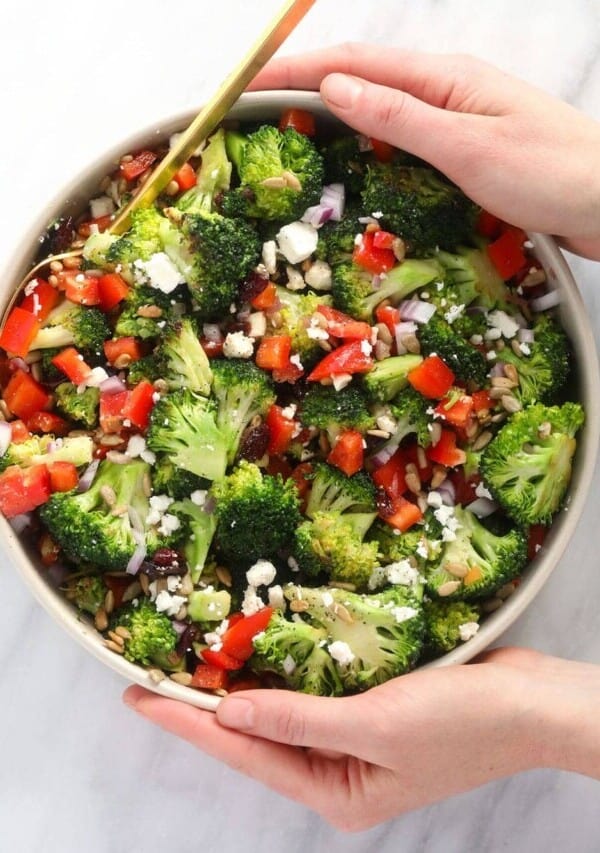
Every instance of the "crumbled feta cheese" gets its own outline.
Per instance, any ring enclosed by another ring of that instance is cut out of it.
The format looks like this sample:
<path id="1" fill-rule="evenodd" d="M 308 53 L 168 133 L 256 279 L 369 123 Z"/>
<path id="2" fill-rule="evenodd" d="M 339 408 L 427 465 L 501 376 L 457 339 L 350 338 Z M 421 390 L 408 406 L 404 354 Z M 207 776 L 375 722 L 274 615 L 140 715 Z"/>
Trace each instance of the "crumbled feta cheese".
<path id="1" fill-rule="evenodd" d="M 460 638 L 464 643 L 471 639 L 476 635 L 479 630 L 480 625 L 476 622 L 469 622 L 459 625 L 458 629 Z"/>
<path id="2" fill-rule="evenodd" d="M 338 374 L 334 374 L 332 377 L 332 383 L 335 390 L 339 391 L 346 387 L 352 380 L 352 375 L 345 373 Z"/>
<path id="3" fill-rule="evenodd" d="M 485 340 L 490 341 L 499 340 L 502 336 L 500 329 L 494 327 L 488 329 L 484 334 Z"/>
<path id="4" fill-rule="evenodd" d="M 483 339 L 482 335 L 478 334 L 473 334 L 470 338 L 470 342 L 474 345 L 480 345 L 483 343 Z"/>
<path id="5" fill-rule="evenodd" d="M 296 353 L 291 356 L 290 357 L 290 362 L 301 370 L 305 369 L 304 368 L 302 362 L 301 362 L 299 354 Z"/>
<path id="6" fill-rule="evenodd" d="M 495 359 L 497 354 L 496 355 L 496 351 L 492 349 L 487 352 L 486 357 L 488 361 L 491 361 Z"/>
<path id="7" fill-rule="evenodd" d="M 406 621 L 414 617 L 418 614 L 418 611 L 414 608 L 407 606 L 391 607 L 390 610 L 398 624 Z"/>
<path id="8" fill-rule="evenodd" d="M 132 458 L 136 458 L 140 456 L 142 452 L 146 449 L 146 442 L 143 436 L 137 434 L 131 436 L 128 442 L 126 450 L 126 454 Z"/>
<path id="9" fill-rule="evenodd" d="M 156 456 L 154 452 L 146 449 L 140 453 L 140 458 L 149 465 L 153 465 L 156 461 Z"/>
<path id="10" fill-rule="evenodd" d="M 465 308 L 464 304 L 451 306 L 444 314 L 446 321 L 451 324 L 462 314 Z"/>
<path id="11" fill-rule="evenodd" d="M 115 211 L 114 201 L 108 196 L 104 195 L 91 200 L 90 203 L 90 210 L 92 219 L 97 219 L 102 217 L 112 215 Z"/>
<path id="12" fill-rule="evenodd" d="M 168 591 L 172 593 L 177 591 L 181 586 L 181 577 L 176 575 L 169 575 L 167 578 L 167 587 Z"/>
<path id="13" fill-rule="evenodd" d="M 501 334 L 506 338 L 513 338 L 519 330 L 519 324 L 504 311 L 497 309 L 487 313 L 487 322 L 490 327 L 494 327 L 500 330 Z"/>
<path id="14" fill-rule="evenodd" d="M 198 489 L 191 493 L 190 500 L 196 505 L 200 507 L 204 506 L 206 500 L 207 494 L 207 490 Z"/>
<path id="15" fill-rule="evenodd" d="M 296 666 L 296 663 L 291 655 L 288 654 L 282 663 L 282 667 L 285 673 L 289 676 L 291 676 L 295 670 Z"/>
<path id="16" fill-rule="evenodd" d="M 254 342 L 252 338 L 245 335 L 243 331 L 237 331 L 228 333 L 223 344 L 223 354 L 228 358 L 242 358 L 246 359 L 252 357 L 254 350 Z"/>
<path id="17" fill-rule="evenodd" d="M 475 496 L 482 498 L 493 499 L 491 494 L 482 481 L 480 481 L 475 488 Z"/>
<path id="18" fill-rule="evenodd" d="M 387 579 L 389 583 L 396 585 L 413 586 L 419 581 L 419 572 L 410 564 L 409 560 L 405 559 L 388 565 L 384 567 Z"/>
<path id="19" fill-rule="evenodd" d="M 286 286 L 287 289 L 291 291 L 298 291 L 306 288 L 306 283 L 301 272 L 288 264 L 286 267 L 286 272 L 288 279 Z"/>
<path id="20" fill-rule="evenodd" d="M 300 570 L 298 562 L 296 561 L 294 557 L 290 556 L 287 561 L 287 565 L 292 571 L 297 572 Z"/>
<path id="21" fill-rule="evenodd" d="M 268 594 L 269 605 L 275 609 L 284 610 L 286 602 L 281 585 L 274 585 L 269 587 Z"/>
<path id="22" fill-rule="evenodd" d="M 163 252 L 159 252 L 152 255 L 148 261 L 136 260 L 134 263 L 134 271 L 137 279 L 166 294 L 170 293 L 185 281 L 180 272 L 167 255 Z"/>
<path id="23" fill-rule="evenodd" d="M 525 342 L 523 342 L 519 344 L 521 352 L 523 355 L 528 356 L 531 354 L 531 350 L 529 345 Z"/>
<path id="24" fill-rule="evenodd" d="M 274 240 L 268 240 L 263 243 L 262 250 L 262 259 L 266 272 L 273 276 L 277 269 L 276 252 L 276 244 Z"/>
<path id="25" fill-rule="evenodd" d="M 157 612 L 163 612 L 170 616 L 175 616 L 186 601 L 185 596 L 172 595 L 167 591 L 163 589 L 156 597 L 155 604 Z"/>
<path id="26" fill-rule="evenodd" d="M 308 258 L 316 249 L 318 241 L 318 230 L 308 223 L 296 221 L 283 226 L 277 234 L 277 241 L 279 250 L 290 263 L 299 263 Z"/>
<path id="27" fill-rule="evenodd" d="M 397 426 L 397 422 L 393 416 L 389 412 L 385 412 L 377 417 L 376 422 L 377 428 L 391 434 L 396 430 Z"/>
<path id="28" fill-rule="evenodd" d="M 429 553 L 425 540 L 422 540 L 419 544 L 416 549 L 416 554 L 424 559 L 428 559 Z"/>
<path id="29" fill-rule="evenodd" d="M 244 597 L 241 608 L 243 614 L 246 616 L 252 615 L 260 610 L 264 607 L 264 603 L 257 594 L 254 586 L 248 586 L 244 593 Z"/>
<path id="30" fill-rule="evenodd" d="M 181 524 L 180 520 L 177 516 L 167 513 L 163 515 L 159 525 L 158 530 L 161 535 L 168 536 L 180 528 Z"/>
<path id="31" fill-rule="evenodd" d="M 337 640 L 328 645 L 328 651 L 333 659 L 342 666 L 348 666 L 356 657 L 346 642 Z"/>
<path id="32" fill-rule="evenodd" d="M 382 218 L 384 215 L 382 211 L 379 210 L 374 212 L 371 215 L 373 218 L 378 219 Z"/>
<path id="33" fill-rule="evenodd" d="M 266 315 L 261 311 L 251 313 L 248 318 L 248 337 L 253 338 L 263 337 L 266 333 L 267 327 Z"/>
<path id="34" fill-rule="evenodd" d="M 439 509 L 443 504 L 442 497 L 440 493 L 432 489 L 427 495 L 427 504 L 432 507 Z"/>
<path id="35" fill-rule="evenodd" d="M 281 415 L 288 420 L 292 420 L 295 416 L 297 409 L 297 404 L 292 403 L 287 406 L 281 409 Z"/>
<path id="36" fill-rule="evenodd" d="M 330 265 L 322 260 L 316 260 L 305 274 L 305 282 L 315 290 L 320 291 L 326 291 L 331 290 L 332 284 L 332 273 Z"/>
<path id="37" fill-rule="evenodd" d="M 314 340 L 326 340 L 329 338 L 329 334 L 327 330 L 317 326 L 310 325 L 306 330 L 306 333 L 308 337 Z"/>
<path id="38" fill-rule="evenodd" d="M 260 558 L 246 573 L 247 583 L 252 586 L 257 587 L 263 585 L 267 586 L 271 584 L 275 578 L 276 574 L 276 568 L 271 562 Z"/>
<path id="39" fill-rule="evenodd" d="M 154 495 L 149 498 L 150 509 L 147 515 L 146 520 L 148 524 L 153 525 L 159 524 L 164 514 L 173 502 L 173 499 L 166 495 Z"/>

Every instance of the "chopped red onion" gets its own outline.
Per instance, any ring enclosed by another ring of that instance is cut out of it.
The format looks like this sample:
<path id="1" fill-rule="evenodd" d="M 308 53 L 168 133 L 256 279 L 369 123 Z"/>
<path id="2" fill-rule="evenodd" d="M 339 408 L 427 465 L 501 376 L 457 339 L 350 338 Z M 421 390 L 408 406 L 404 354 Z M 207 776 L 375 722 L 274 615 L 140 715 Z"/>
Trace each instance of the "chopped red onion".
<path id="1" fill-rule="evenodd" d="M 19 357 L 14 357 L 9 360 L 8 365 L 10 372 L 16 372 L 17 370 L 21 370 L 26 373 L 30 373 L 30 367 L 24 359 Z"/>
<path id="2" fill-rule="evenodd" d="M 100 459 L 94 459 L 89 465 L 81 476 L 77 488 L 77 492 L 85 492 L 90 488 L 95 476 L 100 463 Z"/>
<path id="3" fill-rule="evenodd" d="M 394 325 L 395 338 L 398 355 L 402 355 L 406 354 L 407 350 L 402 341 L 402 336 L 409 334 L 414 334 L 417 330 L 417 324 L 411 321 L 402 321 Z"/>
<path id="4" fill-rule="evenodd" d="M 370 458 L 374 468 L 379 468 L 386 464 L 396 451 L 398 446 L 390 442 L 388 442 Z"/>
<path id="5" fill-rule="evenodd" d="M 134 538 L 138 544 L 143 540 L 145 531 L 143 522 L 137 510 L 132 506 L 128 506 L 128 514 L 131 525 Z"/>
<path id="6" fill-rule="evenodd" d="M 382 277 L 382 276 L 378 274 L 374 274 L 372 278 L 371 285 L 373 290 L 377 290 L 381 287 Z"/>
<path id="7" fill-rule="evenodd" d="M 185 622 L 183 622 L 176 620 L 172 620 L 172 626 L 178 636 L 182 636 L 188 626 Z"/>
<path id="8" fill-rule="evenodd" d="M 203 325 L 203 335 L 207 340 L 212 342 L 219 343 L 223 340 L 223 336 L 220 328 L 218 324 L 212 324 L 208 323 Z"/>
<path id="9" fill-rule="evenodd" d="M 552 290 L 539 297 L 532 299 L 529 303 L 530 308 L 535 312 L 541 312 L 557 306 L 561 300 L 560 294 L 558 290 Z"/>
<path id="10" fill-rule="evenodd" d="M 535 338 L 535 334 L 533 329 L 527 328 L 521 328 L 517 334 L 517 338 L 520 343 L 525 343 L 529 344 L 534 342 Z"/>
<path id="11" fill-rule="evenodd" d="M 30 525 L 32 518 L 32 513 L 24 513 L 13 517 L 9 519 L 9 523 L 11 527 L 15 533 L 20 534 L 26 528 Z"/>
<path id="12" fill-rule="evenodd" d="M 497 361 L 490 370 L 490 377 L 504 377 L 505 375 L 504 370 L 505 366 L 505 362 L 501 361 Z"/>
<path id="13" fill-rule="evenodd" d="M 466 509 L 471 512 L 479 518 L 484 518 L 494 513 L 498 508 L 498 504 L 494 501 L 485 497 L 480 497 L 467 505 Z"/>
<path id="14" fill-rule="evenodd" d="M 125 385 L 118 376 L 114 375 L 104 380 L 99 386 L 100 391 L 106 395 L 110 395 L 123 392 L 127 389 Z"/>
<path id="15" fill-rule="evenodd" d="M 320 203 L 322 207 L 331 209 L 330 218 L 336 221 L 340 221 L 343 216 L 345 205 L 345 186 L 341 183 L 333 183 L 323 187 Z"/>
<path id="16" fill-rule="evenodd" d="M 428 323 L 431 318 L 434 314 L 436 310 L 436 306 L 426 301 L 416 300 L 405 300 L 400 303 L 398 307 L 400 312 L 400 315 L 403 320 L 410 320 L 419 323 L 424 324 Z"/>
<path id="17" fill-rule="evenodd" d="M 443 503 L 448 506 L 454 506 L 456 499 L 456 493 L 455 486 L 449 478 L 447 478 L 438 486 L 437 490 L 441 495 Z"/>
<path id="18" fill-rule="evenodd" d="M 145 540 L 141 540 L 137 545 L 126 567 L 126 572 L 130 574 L 137 574 L 141 566 L 145 559 L 147 551 Z"/>
<path id="19" fill-rule="evenodd" d="M 0 457 L 4 456 L 11 442 L 12 438 L 12 429 L 9 423 L 4 421 L 0 421 Z"/>
<path id="20" fill-rule="evenodd" d="M 304 212 L 300 220 L 309 224 L 315 227 L 322 225 L 332 217 L 334 210 L 330 203 L 326 205 L 321 203 L 310 207 Z"/>

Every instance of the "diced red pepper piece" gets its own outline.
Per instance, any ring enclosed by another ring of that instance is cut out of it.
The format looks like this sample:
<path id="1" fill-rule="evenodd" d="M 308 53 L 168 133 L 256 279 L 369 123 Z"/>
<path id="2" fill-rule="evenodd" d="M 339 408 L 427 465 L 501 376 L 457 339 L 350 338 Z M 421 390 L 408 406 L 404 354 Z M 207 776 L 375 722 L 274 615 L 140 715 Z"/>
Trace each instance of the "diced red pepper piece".
<path id="1" fill-rule="evenodd" d="M 74 303 L 89 306 L 96 306 L 100 304 L 99 283 L 99 277 L 90 276 L 77 270 L 64 270 L 56 274 L 58 281 L 57 286 L 59 290 L 63 290 L 67 299 Z"/>
<path id="2" fill-rule="evenodd" d="M 273 607 L 265 607 L 251 615 L 247 616 L 228 627 L 222 637 L 222 652 L 239 661 L 247 661 L 254 652 L 252 640 L 257 634 L 266 629 L 273 613 Z"/>
<path id="3" fill-rule="evenodd" d="M 523 251 L 523 232 L 512 229 L 507 229 L 501 236 L 487 246 L 487 252 L 498 273 L 504 280 L 508 280 L 518 273 L 524 266 L 528 262 Z"/>
<path id="4" fill-rule="evenodd" d="M 313 468 L 310 462 L 304 462 L 297 465 L 293 470 L 290 475 L 294 482 L 298 491 L 299 496 L 302 502 L 307 497 L 311 484 L 310 475 L 312 474 Z"/>
<path id="5" fill-rule="evenodd" d="M 215 666 L 225 670 L 236 670 L 240 669 L 244 666 L 244 662 L 233 657 L 222 650 L 216 651 L 210 649 L 206 649 L 201 652 L 204 662 Z"/>
<path id="6" fill-rule="evenodd" d="M 367 232 L 362 234 L 360 240 L 355 246 L 353 253 L 353 259 L 354 263 L 370 272 L 374 274 L 379 274 L 387 272 L 395 266 L 398 262 L 392 250 L 390 249 L 379 249 L 374 246 L 374 236 L 373 232 Z"/>
<path id="7" fill-rule="evenodd" d="M 316 132 L 315 121 L 314 115 L 309 111 L 298 108 L 288 108 L 282 114 L 279 123 L 279 129 L 282 133 L 286 128 L 291 127 L 299 133 L 309 137 L 314 137 Z"/>
<path id="8" fill-rule="evenodd" d="M 92 373 L 92 369 L 85 361 L 83 357 L 76 348 L 71 346 L 66 348 L 60 352 L 51 359 L 53 365 L 63 372 L 74 384 L 79 385 L 84 383 Z"/>
<path id="9" fill-rule="evenodd" d="M 373 246 L 377 249 L 392 249 L 393 244 L 396 239 L 396 235 L 390 232 L 380 229 L 380 230 L 373 232 Z"/>
<path id="10" fill-rule="evenodd" d="M 48 433 L 61 437 L 66 435 L 70 431 L 71 427 L 67 421 L 53 412 L 40 411 L 35 413 L 28 418 L 26 427 L 27 437 L 30 437 L 30 432 L 47 434 Z M 21 423 L 16 421 L 11 424 L 13 428 L 13 442 L 14 440 L 14 424 Z"/>
<path id="11" fill-rule="evenodd" d="M 228 675 L 225 669 L 206 663 L 199 663 L 196 667 L 191 679 L 190 686 L 194 688 L 211 690 L 224 689 L 228 688 Z"/>
<path id="12" fill-rule="evenodd" d="M 267 370 L 283 369 L 288 365 L 291 352 L 292 339 L 289 335 L 274 336 L 266 337 L 262 339 L 258 348 L 255 359 L 258 367 Z"/>
<path id="13" fill-rule="evenodd" d="M 277 299 L 277 291 L 276 286 L 273 282 L 269 282 L 266 287 L 251 300 L 252 307 L 258 310 L 265 310 L 273 307 Z"/>
<path id="14" fill-rule="evenodd" d="M 103 232 L 109 228 L 113 220 L 113 214 L 106 214 L 81 223 L 77 226 L 77 233 L 79 237 L 86 239 L 89 237 L 92 232 L 92 226 L 94 226 L 95 230 L 99 232 Z"/>
<path id="15" fill-rule="evenodd" d="M 34 314 L 16 305 L 11 311 L 0 334 L 0 346 L 10 354 L 23 358 L 28 354 L 31 345 L 41 327 L 41 323 Z"/>
<path id="16" fill-rule="evenodd" d="M 105 312 L 110 311 L 126 298 L 129 293 L 130 289 L 124 279 L 118 273 L 108 273 L 97 279 L 97 283 L 100 308 Z"/>
<path id="17" fill-rule="evenodd" d="M 396 149 L 390 144 L 384 141 L 373 138 L 369 138 L 373 149 L 374 155 L 377 161 L 383 163 L 388 163 L 392 161 L 394 157 Z"/>
<path id="18" fill-rule="evenodd" d="M 434 410 L 435 414 L 448 423 L 453 426 L 460 429 L 464 429 L 472 419 L 474 409 L 473 398 L 469 395 L 465 394 L 459 395 L 453 393 L 454 389 L 451 389 L 449 395 L 440 401 Z"/>
<path id="19" fill-rule="evenodd" d="M 423 518 L 423 514 L 419 507 L 404 497 L 400 496 L 394 500 L 392 514 L 387 514 L 382 516 L 383 520 L 388 524 L 402 532 L 409 530 L 415 524 Z"/>
<path id="20" fill-rule="evenodd" d="M 428 457 L 432 462 L 436 462 L 447 467 L 453 467 L 464 464 L 466 460 L 466 455 L 464 451 L 456 447 L 456 442 L 457 438 L 456 433 L 449 429 L 442 428 L 441 436 L 436 444 L 427 448 L 426 453 Z"/>
<path id="21" fill-rule="evenodd" d="M 139 340 L 132 336 L 127 336 L 118 338 L 106 340 L 103 345 L 106 358 L 109 364 L 116 366 L 127 366 L 125 363 L 117 365 L 117 362 L 124 357 L 127 359 L 127 364 L 137 361 L 142 358 L 143 352 Z"/>
<path id="22" fill-rule="evenodd" d="M 492 398 L 488 390 L 483 389 L 472 393 L 473 407 L 475 413 L 479 413 L 494 408 L 495 402 Z"/>
<path id="23" fill-rule="evenodd" d="M 124 416 L 123 411 L 129 395 L 129 391 L 125 390 L 114 393 L 101 392 L 99 408 L 99 422 L 104 433 L 118 433 L 122 431 Z"/>
<path id="24" fill-rule="evenodd" d="M 38 541 L 38 548 L 43 566 L 48 567 L 56 563 L 60 554 L 60 547 L 52 538 L 49 533 L 45 532 Z"/>
<path id="25" fill-rule="evenodd" d="M 439 399 L 446 395 L 456 379 L 454 373 L 438 355 L 429 355 L 421 363 L 407 374 L 407 380 L 413 388 L 427 398 Z"/>
<path id="26" fill-rule="evenodd" d="M 390 305 L 378 305 L 375 310 L 376 321 L 385 325 L 388 329 L 394 339 L 396 329 L 395 328 L 400 321 L 400 310 Z"/>
<path id="27" fill-rule="evenodd" d="M 179 169 L 173 177 L 173 180 L 177 183 L 180 192 L 187 191 L 197 184 L 197 176 L 195 171 L 191 164 L 187 162 Z"/>
<path id="28" fill-rule="evenodd" d="M 22 469 L 17 466 L 10 466 L 0 474 L 0 511 L 5 517 L 10 518 L 28 512 L 45 503 L 51 495 L 50 476 L 46 465 L 34 465 L 27 468 Z"/>
<path id="29" fill-rule="evenodd" d="M 11 432 L 11 443 L 21 443 L 31 438 L 31 432 L 22 420 L 18 419 L 10 422 Z M 35 413 L 39 415 L 43 413 Z"/>
<path id="30" fill-rule="evenodd" d="M 274 369 L 272 372 L 272 377 L 274 381 L 278 383 L 287 382 L 293 384 L 304 375 L 304 369 L 289 359 L 283 367 Z"/>
<path id="31" fill-rule="evenodd" d="M 151 151 L 145 150 L 140 152 L 131 160 L 125 162 L 121 162 L 119 167 L 122 177 L 127 181 L 131 181 L 138 177 L 150 167 L 157 158 L 157 154 Z"/>
<path id="32" fill-rule="evenodd" d="M 265 421 L 267 427 L 269 431 L 269 441 L 266 452 L 270 455 L 280 455 L 287 451 L 296 427 L 295 421 L 291 418 L 285 416 L 281 407 L 274 403 L 270 408 Z"/>
<path id="33" fill-rule="evenodd" d="M 123 416 L 124 420 L 128 420 L 133 424 L 140 429 L 144 429 L 148 426 L 151 412 L 154 405 L 155 388 L 151 383 L 146 380 L 141 380 L 129 393 L 123 409 Z"/>
<path id="34" fill-rule="evenodd" d="M 481 235 L 492 240 L 498 237 L 502 231 L 503 221 L 486 210 L 482 209 L 476 221 L 476 231 Z"/>
<path id="35" fill-rule="evenodd" d="M 406 456 L 404 450 L 400 449 L 384 464 L 372 472 L 372 478 L 378 488 L 383 488 L 387 495 L 393 500 L 403 495 L 407 488 L 405 479 L 406 471 Z"/>
<path id="36" fill-rule="evenodd" d="M 317 381 L 341 374 L 367 373 L 373 367 L 373 359 L 370 354 L 370 344 L 365 348 L 365 341 L 353 341 L 339 347 L 326 355 L 317 365 L 308 376 L 308 381 Z"/>
<path id="37" fill-rule="evenodd" d="M 530 526 L 528 531 L 527 552 L 529 561 L 534 559 L 534 558 L 542 547 L 549 529 L 545 526 L 540 524 L 535 524 Z"/>
<path id="38" fill-rule="evenodd" d="M 318 313 L 325 317 L 327 321 L 327 332 L 333 337 L 348 340 L 365 340 L 370 341 L 372 333 L 371 326 L 367 323 L 362 321 L 358 321 L 348 315 L 329 306 L 321 305 L 317 309 Z"/>
<path id="39" fill-rule="evenodd" d="M 25 288 L 26 294 L 19 306 L 23 309 L 30 312 L 39 320 L 43 323 L 58 302 L 60 297 L 58 290 L 43 279 L 33 279 Z"/>
<path id="40" fill-rule="evenodd" d="M 19 369 L 12 376 L 4 390 L 3 397 L 10 411 L 15 415 L 25 421 L 36 412 L 47 409 L 51 402 L 52 398 L 42 385 L 35 380 L 29 373 Z"/>
<path id="41" fill-rule="evenodd" d="M 51 492 L 64 492 L 72 490 L 77 486 L 79 479 L 77 469 L 73 463 L 66 461 L 56 461 L 49 464 L 48 468 L 50 479 Z"/>
<path id="42" fill-rule="evenodd" d="M 349 477 L 361 470 L 364 464 L 364 456 L 363 437 L 361 433 L 355 430 L 348 429 L 342 432 L 327 458 L 328 463 L 338 468 Z"/>

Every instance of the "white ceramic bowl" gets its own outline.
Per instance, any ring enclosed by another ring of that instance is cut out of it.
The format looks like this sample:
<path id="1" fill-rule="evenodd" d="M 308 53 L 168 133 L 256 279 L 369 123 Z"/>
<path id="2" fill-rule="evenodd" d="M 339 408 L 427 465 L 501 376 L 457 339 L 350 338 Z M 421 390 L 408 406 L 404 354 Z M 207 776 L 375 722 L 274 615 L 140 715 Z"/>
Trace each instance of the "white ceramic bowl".
<path id="1" fill-rule="evenodd" d="M 558 290 L 561 300 L 559 310 L 560 318 L 573 344 L 576 363 L 574 395 L 585 407 L 586 423 L 579 443 L 568 500 L 568 512 L 563 511 L 557 516 L 541 552 L 524 574 L 522 583 L 501 608 L 486 619 L 475 638 L 425 666 L 434 667 L 466 662 L 492 643 L 509 627 L 532 600 L 558 562 L 574 531 L 586 500 L 593 472 L 600 435 L 600 376 L 593 337 L 583 302 L 568 267 L 554 240 L 543 235 L 531 234 L 537 256 L 545 268 L 551 288 Z M 167 679 L 158 684 L 152 682 L 145 670 L 108 650 L 91 622 L 81 616 L 47 581 L 34 549 L 23 544 L 4 518 L 0 518 L 0 537 L 10 559 L 43 607 L 86 649 L 125 678 L 163 695 L 188 702 L 199 707 L 214 710 L 219 701 L 218 697 L 180 686 Z M 39 238 L 53 219 L 67 213 L 79 214 L 97 191 L 102 178 L 114 169 L 122 154 L 143 148 L 153 147 L 167 140 L 172 133 L 184 129 L 194 116 L 187 113 L 169 118 L 122 141 L 75 178 L 67 188 L 42 211 L 5 267 L 0 282 L 2 307 L 7 305 L 14 290 L 34 259 L 39 245 Z M 230 118 L 246 120 L 277 119 L 285 107 L 304 107 L 316 114 L 321 125 L 340 125 L 330 116 L 316 93 L 295 91 L 272 91 L 244 95 L 230 113 Z"/>

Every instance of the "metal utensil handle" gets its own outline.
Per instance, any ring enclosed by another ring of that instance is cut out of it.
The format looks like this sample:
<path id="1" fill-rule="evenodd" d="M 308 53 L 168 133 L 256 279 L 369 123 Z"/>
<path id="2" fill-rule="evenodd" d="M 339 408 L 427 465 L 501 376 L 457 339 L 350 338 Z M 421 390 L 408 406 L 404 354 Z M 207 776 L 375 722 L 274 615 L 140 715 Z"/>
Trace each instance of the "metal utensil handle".
<path id="1" fill-rule="evenodd" d="M 138 208 L 148 206 L 154 201 L 181 167 L 187 162 L 199 145 L 222 120 L 248 85 L 281 45 L 317 0 L 288 0 L 239 64 L 227 77 L 213 96 L 163 159 L 140 190 L 119 214 L 110 227 L 110 233 L 121 234 L 129 228 L 131 212 Z"/>

